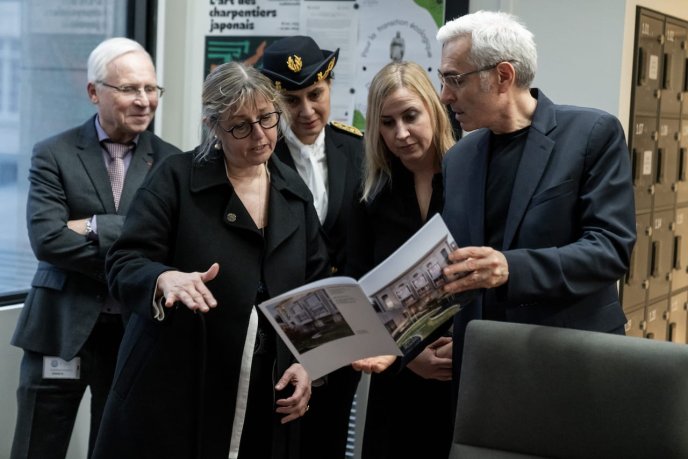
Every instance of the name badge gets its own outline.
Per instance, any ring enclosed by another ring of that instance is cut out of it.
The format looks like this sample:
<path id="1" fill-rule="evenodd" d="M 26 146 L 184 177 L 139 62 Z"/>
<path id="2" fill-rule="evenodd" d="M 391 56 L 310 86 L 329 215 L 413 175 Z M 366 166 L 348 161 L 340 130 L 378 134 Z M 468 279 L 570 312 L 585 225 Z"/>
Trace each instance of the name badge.
<path id="1" fill-rule="evenodd" d="M 80 361 L 80 357 L 76 357 L 70 361 L 66 361 L 58 357 L 44 356 L 43 359 L 43 378 L 48 379 L 80 379 L 80 370 L 81 366 Z"/>

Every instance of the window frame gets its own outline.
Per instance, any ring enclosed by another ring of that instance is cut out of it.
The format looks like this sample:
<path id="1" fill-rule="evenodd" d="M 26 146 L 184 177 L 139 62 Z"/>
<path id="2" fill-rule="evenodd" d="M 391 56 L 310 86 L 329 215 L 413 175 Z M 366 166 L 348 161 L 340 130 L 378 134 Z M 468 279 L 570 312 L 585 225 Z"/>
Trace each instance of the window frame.
<path id="1" fill-rule="evenodd" d="M 126 36 L 139 42 L 150 54 L 155 62 L 155 56 L 157 29 L 158 0 L 127 0 Z M 25 289 L 8 291 L 4 292 L 0 291 L 0 309 L 24 303 L 31 287 L 28 285 Z M 148 129 L 153 131 L 153 122 Z"/>

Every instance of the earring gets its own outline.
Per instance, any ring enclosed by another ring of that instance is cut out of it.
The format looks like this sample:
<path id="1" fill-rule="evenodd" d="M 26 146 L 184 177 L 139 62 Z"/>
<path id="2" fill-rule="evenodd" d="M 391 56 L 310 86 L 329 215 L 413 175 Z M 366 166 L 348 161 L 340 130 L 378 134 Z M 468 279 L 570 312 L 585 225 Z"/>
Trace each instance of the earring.
<path id="1" fill-rule="evenodd" d="M 213 146 L 214 149 L 217 150 L 222 150 L 222 144 L 221 142 L 215 134 L 214 138 L 216 141 Z"/>

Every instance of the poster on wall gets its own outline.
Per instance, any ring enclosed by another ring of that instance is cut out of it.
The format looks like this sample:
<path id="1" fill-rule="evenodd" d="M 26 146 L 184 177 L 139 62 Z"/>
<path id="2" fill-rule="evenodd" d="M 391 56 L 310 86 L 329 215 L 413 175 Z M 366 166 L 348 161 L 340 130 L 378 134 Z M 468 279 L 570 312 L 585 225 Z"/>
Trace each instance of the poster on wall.
<path id="1" fill-rule="evenodd" d="M 354 90 L 355 98 L 354 125 L 364 131 L 368 88 L 373 77 L 383 66 L 392 61 L 408 60 L 416 62 L 427 69 L 438 92 L 440 85 L 436 72 L 440 62 L 441 47 L 435 38 L 438 30 L 444 23 L 445 0 L 396 0 L 392 10 L 387 0 L 359 0 L 359 34 L 356 61 L 356 73 Z"/>
<path id="2" fill-rule="evenodd" d="M 300 11 L 300 34 L 313 37 L 321 49 L 334 51 L 339 48 L 339 55 L 334 72 L 331 94 L 331 108 L 330 119 L 349 124 L 352 122 L 354 113 L 354 99 L 353 95 L 355 83 L 356 54 L 359 18 L 359 3 L 353 0 L 302 0 Z"/>
<path id="3" fill-rule="evenodd" d="M 235 60 L 259 66 L 265 48 L 276 39 L 299 34 L 311 36 L 323 50 L 341 49 L 334 73 L 331 100 L 331 119 L 354 125 L 360 129 L 364 129 L 367 91 L 370 81 L 377 71 L 392 60 L 412 60 L 427 68 L 436 87 L 439 91 L 439 82 L 436 75 L 441 49 L 435 38 L 437 30 L 444 22 L 445 0 L 395 0 L 393 9 L 387 0 L 208 0 L 207 32 L 205 39 L 205 56 L 204 77 L 218 64 Z"/>
<path id="4" fill-rule="evenodd" d="M 354 57 L 357 44 L 357 2 L 349 0 L 209 0 L 207 33 L 205 40 L 205 56 L 204 77 L 216 66 L 229 61 L 238 60 L 248 64 L 260 66 L 263 52 L 268 45 L 279 38 L 300 34 L 312 36 L 321 48 L 327 50 L 340 49 L 339 60 L 336 65 L 334 82 L 332 88 L 330 119 L 351 124 L 353 117 L 354 100 L 352 96 L 355 72 Z"/>
<path id="5" fill-rule="evenodd" d="M 251 65 L 259 65 L 265 47 L 279 38 L 299 33 L 299 2 L 292 0 L 209 0 L 208 6 L 207 31 L 205 39 L 205 54 L 204 77 L 216 66 L 223 63 L 233 61 L 241 61 Z"/>

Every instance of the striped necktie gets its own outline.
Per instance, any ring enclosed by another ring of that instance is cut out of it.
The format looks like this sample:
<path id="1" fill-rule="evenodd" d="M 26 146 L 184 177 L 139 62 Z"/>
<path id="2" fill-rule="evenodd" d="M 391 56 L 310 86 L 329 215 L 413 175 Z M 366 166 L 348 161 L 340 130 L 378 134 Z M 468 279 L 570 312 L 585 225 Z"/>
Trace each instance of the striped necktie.
<path id="1" fill-rule="evenodd" d="M 103 142 L 105 147 L 111 158 L 108 164 L 107 169 L 112 189 L 115 206 L 118 210 L 126 172 L 125 164 L 123 159 L 130 151 L 132 147 L 131 144 L 123 144 L 111 142 L 107 140 Z"/>

